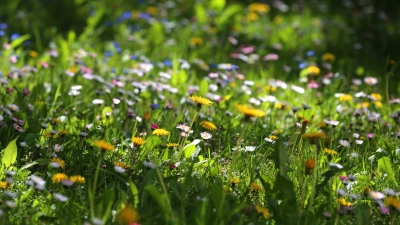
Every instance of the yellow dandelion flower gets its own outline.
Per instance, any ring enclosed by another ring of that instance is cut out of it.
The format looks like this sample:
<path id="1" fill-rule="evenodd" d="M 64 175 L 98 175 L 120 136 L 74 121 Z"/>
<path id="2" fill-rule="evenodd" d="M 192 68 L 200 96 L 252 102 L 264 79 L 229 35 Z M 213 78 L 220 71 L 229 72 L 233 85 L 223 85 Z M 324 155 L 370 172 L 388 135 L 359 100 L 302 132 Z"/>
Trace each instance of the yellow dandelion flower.
<path id="1" fill-rule="evenodd" d="M 170 132 L 166 131 L 168 130 L 162 129 L 155 129 L 152 133 L 153 135 L 164 136 L 168 136 Z"/>
<path id="2" fill-rule="evenodd" d="M 331 62 L 335 61 L 335 55 L 334 55 L 331 53 L 326 53 L 322 56 L 322 60 L 326 62 Z"/>
<path id="3" fill-rule="evenodd" d="M 64 168 L 65 166 L 65 161 L 59 158 L 53 158 L 49 161 L 54 162 L 59 164 L 61 168 Z"/>
<path id="4" fill-rule="evenodd" d="M 340 198 L 336 201 L 342 206 L 346 206 L 351 207 L 352 205 L 352 203 L 351 202 L 347 202 L 344 198 Z"/>
<path id="5" fill-rule="evenodd" d="M 369 102 L 364 102 L 362 103 L 358 103 L 356 106 L 357 109 L 368 108 L 369 106 Z"/>
<path id="6" fill-rule="evenodd" d="M 249 187 L 249 189 L 252 193 L 253 191 L 257 192 L 264 193 L 264 191 L 262 187 L 256 183 L 254 182 L 252 182 Z"/>
<path id="7" fill-rule="evenodd" d="M 118 161 L 114 161 L 114 166 L 116 166 L 126 169 L 130 168 L 130 166 L 124 163 Z"/>
<path id="8" fill-rule="evenodd" d="M 276 139 L 277 141 L 278 137 L 274 135 L 269 135 L 269 137 L 268 138 L 275 141 Z"/>
<path id="9" fill-rule="evenodd" d="M 352 96 L 348 94 L 342 94 L 344 95 L 340 95 L 339 100 L 339 101 L 343 102 L 350 101 L 352 100 Z"/>
<path id="10" fill-rule="evenodd" d="M 29 54 L 29 56 L 33 58 L 37 58 L 39 54 L 37 53 L 39 52 L 34 51 L 30 51 Z"/>
<path id="11" fill-rule="evenodd" d="M 133 142 L 134 146 L 138 147 L 142 146 L 145 142 L 145 140 L 143 138 L 139 137 L 133 137 L 132 140 L 132 144 Z"/>
<path id="12" fill-rule="evenodd" d="M 158 13 L 158 8 L 153 6 L 149 6 L 146 10 L 149 14 L 154 16 L 155 15 Z"/>
<path id="13" fill-rule="evenodd" d="M 382 102 L 378 101 L 373 101 L 374 105 L 378 108 L 382 108 L 383 105 Z"/>
<path id="14" fill-rule="evenodd" d="M 324 152 L 329 155 L 337 155 L 338 154 L 335 150 L 331 150 L 327 148 L 324 148 Z"/>
<path id="15" fill-rule="evenodd" d="M 118 216 L 118 220 L 122 222 L 124 224 L 136 224 L 136 222 L 138 222 L 140 218 L 139 214 L 135 209 L 128 205 L 129 206 L 125 206 L 119 213 Z"/>
<path id="16" fill-rule="evenodd" d="M 228 181 L 233 185 L 236 185 L 240 182 L 239 178 L 232 178 Z"/>
<path id="17" fill-rule="evenodd" d="M 235 107 L 247 117 L 262 117 L 266 115 L 266 112 L 261 110 L 250 108 L 244 105 L 236 104 Z"/>
<path id="18" fill-rule="evenodd" d="M 8 183 L 4 181 L 5 182 L 0 182 L 0 188 L 3 188 L 4 189 L 8 187 Z"/>
<path id="19" fill-rule="evenodd" d="M 316 66 L 310 66 L 307 68 L 307 72 L 310 74 L 315 75 L 319 75 L 320 73 L 320 69 Z"/>
<path id="20" fill-rule="evenodd" d="M 197 107 L 200 108 L 202 105 L 209 106 L 213 104 L 213 102 L 206 98 L 205 98 L 198 96 L 190 96 L 189 98 L 196 103 L 197 103 Z"/>
<path id="21" fill-rule="evenodd" d="M 175 143 L 169 143 L 165 146 L 167 146 L 167 148 L 173 148 L 179 146 L 179 144 Z"/>
<path id="22" fill-rule="evenodd" d="M 255 208 L 257 212 L 262 214 L 265 219 L 269 219 L 270 215 L 268 209 L 262 206 L 257 205 L 256 207 L 255 205 Z"/>
<path id="23" fill-rule="evenodd" d="M 382 96 L 378 93 L 372 93 L 370 96 L 378 101 L 382 101 Z"/>
<path id="24" fill-rule="evenodd" d="M 391 207 L 396 209 L 400 209 L 400 202 L 399 198 L 395 197 L 387 197 L 385 200 L 385 204 L 387 207 Z"/>
<path id="25" fill-rule="evenodd" d="M 247 20 L 251 21 L 255 21 L 259 19 L 259 17 L 257 13 L 253 12 L 249 12 L 246 17 L 247 19 Z"/>
<path id="26" fill-rule="evenodd" d="M 115 147 L 108 143 L 102 140 L 96 140 L 94 143 L 94 145 L 102 149 L 102 150 L 113 151 L 115 150 Z"/>
<path id="27" fill-rule="evenodd" d="M 257 3 L 253 3 L 248 6 L 249 11 L 254 12 L 261 13 L 259 14 L 263 13 L 266 13 L 270 11 L 270 6 L 267 4 Z"/>
<path id="28" fill-rule="evenodd" d="M 192 37 L 190 40 L 190 44 L 195 46 L 199 46 L 199 45 L 203 44 L 203 40 L 199 37 Z"/>
<path id="29" fill-rule="evenodd" d="M 70 177 L 70 181 L 75 182 L 73 183 L 77 183 L 84 184 L 85 182 L 85 178 L 79 175 L 75 175 Z"/>
<path id="30" fill-rule="evenodd" d="M 207 121 L 203 121 L 199 123 L 201 124 L 200 125 L 204 128 L 211 131 L 215 130 L 217 127 L 211 122 Z"/>
<path id="31" fill-rule="evenodd" d="M 57 173 L 53 175 L 52 179 L 53 183 L 59 183 L 63 180 L 67 180 L 68 178 L 68 176 L 66 174 L 62 173 Z"/>

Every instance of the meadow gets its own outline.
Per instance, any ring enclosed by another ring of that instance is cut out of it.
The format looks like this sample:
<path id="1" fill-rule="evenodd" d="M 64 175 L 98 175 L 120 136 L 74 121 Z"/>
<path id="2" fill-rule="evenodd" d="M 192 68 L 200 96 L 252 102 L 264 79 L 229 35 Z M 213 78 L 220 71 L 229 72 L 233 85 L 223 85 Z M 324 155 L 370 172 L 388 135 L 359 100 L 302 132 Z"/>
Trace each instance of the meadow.
<path id="1" fill-rule="evenodd" d="M 44 18 L 51 10 L 38 13 L 39 2 L 51 5 L 53 1 L 10 1 L 7 10 L 1 9 L 0 13 L 9 13 L 7 22 L 0 19 L 0 159 L 0 224 L 82 224 L 86 225 L 209 224 L 289 225 L 328 224 L 391 225 L 400 224 L 400 152 L 399 143 L 400 101 L 397 66 L 398 56 L 389 39 L 400 36 L 399 19 L 391 19 L 391 14 L 376 10 L 366 1 L 342 1 L 340 13 L 326 13 L 331 5 L 325 3 L 300 5 L 295 1 L 271 1 L 267 3 L 217 0 L 203 1 L 138 1 L 134 4 L 123 1 L 84 1 L 76 0 L 69 19 L 62 14 L 51 21 Z M 59 22 L 71 25 L 64 29 L 46 24 Z M 72 25 L 79 18 L 84 18 L 84 24 Z M 17 28 L 27 33 L 15 32 Z"/>

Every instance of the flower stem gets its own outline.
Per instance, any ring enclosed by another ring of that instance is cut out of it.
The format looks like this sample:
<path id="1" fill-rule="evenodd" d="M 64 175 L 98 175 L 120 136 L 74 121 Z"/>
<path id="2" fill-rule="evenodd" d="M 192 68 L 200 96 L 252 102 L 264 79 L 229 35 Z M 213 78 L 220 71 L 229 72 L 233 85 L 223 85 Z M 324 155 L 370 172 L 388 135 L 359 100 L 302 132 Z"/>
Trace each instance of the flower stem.
<path id="1" fill-rule="evenodd" d="M 98 162 L 95 173 L 94 178 L 92 190 L 92 198 L 90 200 L 90 207 L 91 217 L 93 218 L 95 216 L 94 207 L 95 195 L 96 191 L 96 187 L 98 179 L 99 172 L 101 164 L 101 162 L 105 154 L 105 150 L 101 150 L 100 156 Z"/>

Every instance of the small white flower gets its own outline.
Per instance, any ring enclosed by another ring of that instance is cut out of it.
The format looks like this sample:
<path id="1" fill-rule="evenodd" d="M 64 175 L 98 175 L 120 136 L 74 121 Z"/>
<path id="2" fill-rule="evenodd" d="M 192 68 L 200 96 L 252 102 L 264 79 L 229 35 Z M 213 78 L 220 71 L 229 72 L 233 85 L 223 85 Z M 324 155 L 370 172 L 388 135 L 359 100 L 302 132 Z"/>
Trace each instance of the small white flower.
<path id="1" fill-rule="evenodd" d="M 55 144 L 53 148 L 55 152 L 59 152 L 63 150 L 63 149 L 62 145 L 56 144 Z"/>
<path id="2" fill-rule="evenodd" d="M 152 162 L 144 161 L 143 160 L 143 165 L 147 168 L 154 169 L 155 167 L 155 166 Z"/>
<path id="3" fill-rule="evenodd" d="M 118 166 L 114 166 L 114 170 L 118 173 L 122 174 L 123 173 L 126 171 L 124 168 Z"/>
<path id="4" fill-rule="evenodd" d="M 330 162 L 329 164 L 328 162 L 328 166 L 332 168 L 335 168 L 340 169 L 345 168 L 340 164 Z"/>
<path id="5" fill-rule="evenodd" d="M 201 132 L 200 134 L 203 139 L 206 140 L 210 139 L 212 136 L 210 133 L 206 132 Z"/>
<path id="6" fill-rule="evenodd" d="M 257 148 L 254 146 L 245 146 L 244 151 L 247 152 L 252 152 Z"/>
<path id="7" fill-rule="evenodd" d="M 66 202 L 68 199 L 68 197 L 61 194 L 55 193 L 53 195 L 58 201 L 62 202 Z"/>
<path id="8" fill-rule="evenodd" d="M 104 103 L 104 100 L 100 99 L 95 99 L 91 102 L 95 105 L 100 105 Z"/>

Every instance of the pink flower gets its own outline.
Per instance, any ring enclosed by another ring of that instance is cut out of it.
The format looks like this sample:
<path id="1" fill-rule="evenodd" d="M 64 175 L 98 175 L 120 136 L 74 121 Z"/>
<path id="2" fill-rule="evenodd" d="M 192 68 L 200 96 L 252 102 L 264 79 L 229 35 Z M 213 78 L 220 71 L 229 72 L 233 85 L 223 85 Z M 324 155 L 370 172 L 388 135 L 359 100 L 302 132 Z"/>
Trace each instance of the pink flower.
<path id="1" fill-rule="evenodd" d="M 364 80 L 364 82 L 371 86 L 376 85 L 378 83 L 378 79 L 373 77 L 365 77 Z"/>
<path id="2" fill-rule="evenodd" d="M 48 68 L 49 66 L 50 65 L 46 62 L 40 62 L 41 67 L 44 68 Z"/>
<path id="3" fill-rule="evenodd" d="M 316 89 L 319 88 L 319 84 L 313 80 L 311 80 L 307 85 L 308 88 L 312 88 Z"/>
<path id="4" fill-rule="evenodd" d="M 248 54 L 254 52 L 255 49 L 254 46 L 241 46 L 240 50 L 241 50 L 243 54 Z"/>
<path id="5" fill-rule="evenodd" d="M 271 53 L 272 54 L 268 54 L 265 56 L 263 58 L 264 61 L 274 60 L 274 61 L 279 59 L 279 56 L 277 54 Z"/>

